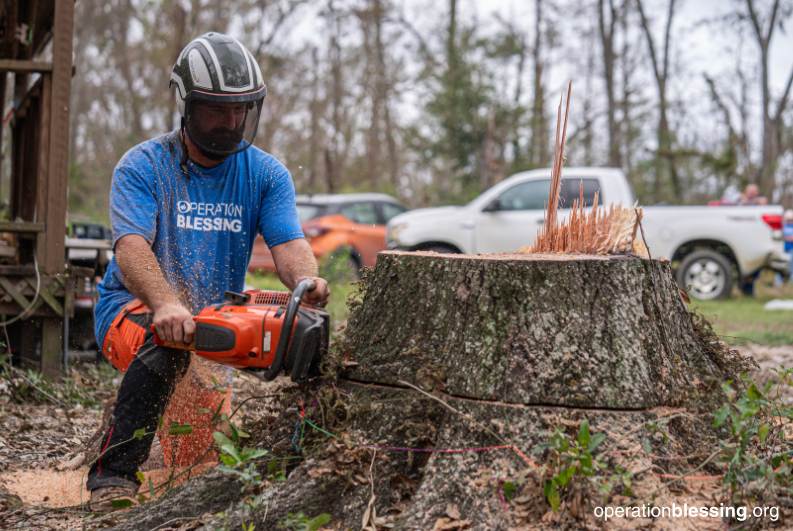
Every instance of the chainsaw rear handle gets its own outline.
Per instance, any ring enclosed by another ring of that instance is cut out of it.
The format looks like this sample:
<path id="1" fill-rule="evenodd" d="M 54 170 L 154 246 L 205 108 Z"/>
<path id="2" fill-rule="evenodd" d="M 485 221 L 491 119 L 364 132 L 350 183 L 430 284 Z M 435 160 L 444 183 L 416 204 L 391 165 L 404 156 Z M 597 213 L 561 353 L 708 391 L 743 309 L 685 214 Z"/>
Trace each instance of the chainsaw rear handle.
<path id="1" fill-rule="evenodd" d="M 293 324 L 303 296 L 306 292 L 311 291 L 316 288 L 316 283 L 311 279 L 302 279 L 295 288 L 288 303 L 283 326 L 272 365 L 263 371 L 262 376 L 265 380 L 270 381 L 276 378 L 281 372 L 290 341 Z"/>

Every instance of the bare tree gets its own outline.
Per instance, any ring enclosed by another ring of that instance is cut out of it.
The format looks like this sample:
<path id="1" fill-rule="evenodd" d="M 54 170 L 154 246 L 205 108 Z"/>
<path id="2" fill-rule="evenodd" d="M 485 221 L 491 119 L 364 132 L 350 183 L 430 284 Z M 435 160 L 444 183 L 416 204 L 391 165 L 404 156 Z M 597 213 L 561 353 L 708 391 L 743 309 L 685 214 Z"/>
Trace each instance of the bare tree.
<path id="1" fill-rule="evenodd" d="M 278 2 L 271 2 L 264 0 L 257 0 L 259 15 L 256 19 L 260 21 L 272 20 L 272 23 L 267 27 L 263 24 L 258 24 L 258 43 L 255 49 L 255 55 L 258 57 L 262 55 L 278 35 L 285 24 L 298 10 L 302 6 L 307 4 L 310 0 L 289 0 L 284 3 Z M 276 13 L 271 13 L 273 7 Z"/>
<path id="2" fill-rule="evenodd" d="M 783 93 L 778 100 L 774 109 L 769 82 L 770 69 L 769 60 L 769 51 L 775 28 L 783 22 L 778 19 L 780 11 L 780 0 L 774 0 L 767 22 L 761 21 L 754 0 L 745 0 L 749 19 L 760 53 L 762 122 L 763 126 L 762 145 L 762 161 L 758 181 L 761 191 L 770 197 L 774 191 L 777 166 L 778 160 L 782 152 L 783 114 L 786 108 L 793 81 L 793 69 L 789 72 Z"/>
<path id="3" fill-rule="evenodd" d="M 607 105 L 608 147 L 608 166 L 620 167 L 622 163 L 620 149 L 619 128 L 616 121 L 616 114 L 618 105 L 616 97 L 615 80 L 616 55 L 615 50 L 615 30 L 619 15 L 613 0 L 598 0 L 598 28 L 601 42 L 603 69 L 603 76 L 606 93 Z"/>
<path id="4" fill-rule="evenodd" d="M 715 79 L 707 74 L 703 74 L 712 102 L 719 115 L 726 131 L 725 148 L 722 153 L 704 153 L 705 161 L 716 165 L 724 178 L 722 186 L 732 185 L 736 176 L 741 184 L 746 184 L 750 157 L 748 135 L 746 129 L 746 122 L 743 118 L 748 112 L 748 102 L 746 98 L 746 80 L 738 66 L 736 74 L 740 82 L 739 87 L 741 94 L 739 101 L 735 102 L 721 93 Z M 733 110 L 737 106 L 737 120 Z M 735 80 L 731 79 L 732 84 Z"/>
<path id="5" fill-rule="evenodd" d="M 173 62 L 175 63 L 182 48 L 185 44 L 187 27 L 186 26 L 187 14 L 180 2 L 174 2 L 170 11 L 171 25 L 173 29 L 173 39 L 171 45 L 171 50 L 170 54 Z M 176 98 L 171 98 L 171 102 L 169 108 L 169 113 L 172 119 L 172 129 L 178 128 L 180 119 L 177 115 L 176 110 Z"/>
<path id="6" fill-rule="evenodd" d="M 385 9 L 382 0 L 368 0 L 367 8 L 357 11 L 364 37 L 364 53 L 367 64 L 365 82 L 369 96 L 370 118 L 370 125 L 367 135 L 366 171 L 370 179 L 372 187 L 376 189 L 381 173 L 387 173 L 392 184 L 396 186 L 398 174 L 398 162 L 394 126 L 391 115 L 391 84 L 386 63 L 386 53 L 383 32 L 383 26 L 385 18 Z M 384 144 L 387 151 L 387 163 L 385 172 L 381 166 L 381 148 Z"/>
<path id="7" fill-rule="evenodd" d="M 636 0 L 642 28 L 646 39 L 649 55 L 658 93 L 658 112 L 656 170 L 654 186 L 654 193 L 656 200 L 662 196 L 661 188 L 663 182 L 667 176 L 671 182 L 673 195 L 677 199 L 682 198 L 682 189 L 675 163 L 672 133 L 669 123 L 668 81 L 669 77 L 669 61 L 671 38 L 671 31 L 675 14 L 676 0 L 669 0 L 667 10 L 663 41 L 662 40 L 663 53 L 660 57 L 656 49 L 656 44 L 641 0 Z"/>
<path id="8" fill-rule="evenodd" d="M 548 142 L 548 124 L 545 112 L 545 90 L 543 77 L 544 71 L 543 48 L 543 0 L 535 0 L 535 36 L 532 54 L 534 80 L 533 87 L 533 101 L 531 113 L 531 140 L 528 159 L 532 166 L 545 166 L 549 163 Z"/>
<path id="9" fill-rule="evenodd" d="M 318 49 L 312 46 L 311 53 L 311 70 L 312 74 L 311 89 L 311 99 L 309 104 L 310 122 L 310 126 L 308 163 L 309 175 L 308 191 L 314 193 L 317 189 L 319 166 L 318 155 L 320 150 L 321 138 L 320 120 L 322 109 L 322 104 L 320 100 L 320 69 Z"/>

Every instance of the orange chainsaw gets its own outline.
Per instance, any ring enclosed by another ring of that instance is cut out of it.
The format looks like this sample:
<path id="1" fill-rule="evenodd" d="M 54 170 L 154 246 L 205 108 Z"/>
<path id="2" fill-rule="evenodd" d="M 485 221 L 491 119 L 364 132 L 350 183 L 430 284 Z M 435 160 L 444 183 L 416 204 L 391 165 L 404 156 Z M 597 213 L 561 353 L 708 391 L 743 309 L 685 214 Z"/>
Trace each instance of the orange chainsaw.
<path id="1" fill-rule="evenodd" d="M 188 345 L 165 342 L 154 333 L 154 342 L 162 346 L 190 350 L 203 357 L 222 364 L 249 371 L 266 380 L 272 380 L 284 370 L 294 381 L 299 382 L 318 375 L 320 361 L 327 352 L 329 337 L 329 314 L 321 308 L 300 302 L 303 295 L 315 287 L 314 281 L 304 278 L 292 293 L 266 290 L 251 290 L 240 293 L 226 291 L 224 303 L 215 304 L 202 309 L 194 318 L 196 325 L 193 343 Z"/>

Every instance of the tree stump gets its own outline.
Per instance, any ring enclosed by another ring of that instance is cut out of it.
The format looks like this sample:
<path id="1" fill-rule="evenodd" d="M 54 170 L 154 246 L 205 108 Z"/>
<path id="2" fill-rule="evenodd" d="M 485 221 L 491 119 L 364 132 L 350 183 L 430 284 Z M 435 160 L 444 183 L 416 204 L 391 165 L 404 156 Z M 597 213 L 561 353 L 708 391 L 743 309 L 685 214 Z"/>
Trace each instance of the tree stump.
<path id="1" fill-rule="evenodd" d="M 198 518 L 211 527 L 238 528 L 240 524 L 256 523 L 256 529 L 272 529 L 290 514 L 331 514 L 331 528 L 342 529 L 389 525 L 391 529 L 506 529 L 527 526 L 576 529 L 603 524 L 593 517 L 592 505 L 606 502 L 580 484 L 564 493 L 561 512 L 551 513 L 542 484 L 557 472 L 547 460 L 549 439 L 556 432 L 574 439 L 585 419 L 591 432 L 606 435 L 597 457 L 616 473 L 633 475 L 633 493 L 640 500 L 656 502 L 671 493 L 653 470 L 687 472 L 689 455 L 709 455 L 719 445 L 708 416 L 700 412 L 722 396 L 718 384 L 748 368 L 747 361 L 723 346 L 694 320 L 684 305 L 667 262 L 629 257 L 546 255 L 500 255 L 478 256 L 383 252 L 374 270 L 365 272 L 342 339 L 334 343 L 331 377 L 285 393 L 280 400 L 280 416 L 246 428 L 252 434 L 249 444 L 269 448 L 286 447 L 300 418 L 294 405 L 302 400 L 308 417 L 322 424 L 325 433 L 307 428 L 303 459 L 284 481 L 265 481 L 258 508 L 245 508 L 239 482 L 218 472 L 196 479 L 172 493 L 131 513 L 121 529 L 152 527 L 180 518 Z M 504 494 L 507 483 L 515 488 L 509 497 Z"/>
<path id="2" fill-rule="evenodd" d="M 376 271 L 365 287 L 362 304 L 350 316 L 344 350 L 359 364 L 349 374 L 350 379 L 393 385 L 405 381 L 455 396 L 528 405 L 576 406 L 615 409 L 635 409 L 688 404 L 706 395 L 729 375 L 729 361 L 699 334 L 677 288 L 668 262 L 630 257 L 611 257 L 588 255 L 441 255 L 434 253 L 386 252 L 379 254 Z"/>

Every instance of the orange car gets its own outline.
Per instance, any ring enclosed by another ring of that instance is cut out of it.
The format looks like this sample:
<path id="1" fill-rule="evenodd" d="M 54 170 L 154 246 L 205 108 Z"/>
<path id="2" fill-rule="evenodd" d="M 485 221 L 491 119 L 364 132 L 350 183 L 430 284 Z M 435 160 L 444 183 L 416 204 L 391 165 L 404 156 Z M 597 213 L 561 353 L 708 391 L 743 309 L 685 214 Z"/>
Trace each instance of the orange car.
<path id="1" fill-rule="evenodd" d="M 314 254 L 318 261 L 337 252 L 349 253 L 356 269 L 362 266 L 374 266 L 378 252 L 386 248 L 385 234 L 387 222 L 393 217 L 408 210 L 387 194 L 364 193 L 366 194 L 332 194 L 298 195 L 296 202 L 304 234 L 311 246 Z M 272 256 L 262 237 L 258 236 L 255 240 L 248 268 L 249 271 L 275 271 Z"/>

